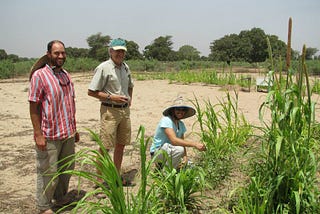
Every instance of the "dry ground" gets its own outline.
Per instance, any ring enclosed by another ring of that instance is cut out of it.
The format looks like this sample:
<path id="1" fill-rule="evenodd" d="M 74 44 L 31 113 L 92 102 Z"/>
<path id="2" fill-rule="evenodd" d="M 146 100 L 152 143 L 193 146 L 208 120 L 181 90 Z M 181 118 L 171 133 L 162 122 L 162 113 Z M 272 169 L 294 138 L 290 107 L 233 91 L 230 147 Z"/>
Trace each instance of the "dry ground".
<path id="1" fill-rule="evenodd" d="M 36 213 L 35 204 L 35 181 L 36 177 L 35 166 L 35 157 L 32 126 L 30 122 L 27 97 L 29 83 L 27 78 L 20 78 L 18 79 L 2 80 L 0 83 L 0 97 L 1 101 L 0 110 L 0 168 L 1 172 L 0 177 L 0 213 Z M 179 84 L 170 84 L 165 80 L 151 80 L 149 81 L 136 81 L 133 94 L 133 101 L 131 109 L 132 127 L 132 145 L 126 148 L 123 170 L 125 172 L 135 169 L 139 170 L 139 146 L 134 142 L 140 125 L 145 126 L 147 136 L 152 136 L 163 110 L 170 105 L 173 98 L 180 94 L 186 99 L 194 99 L 195 96 L 200 102 L 209 101 L 214 104 L 225 97 L 225 92 L 219 87 L 210 85 L 196 84 L 185 85 Z M 86 74 L 72 74 L 76 92 L 77 122 L 81 138 L 80 142 L 76 146 L 77 150 L 87 147 L 92 148 L 98 148 L 92 140 L 91 141 L 86 128 L 98 131 L 99 123 L 99 102 L 93 98 L 87 95 L 87 89 L 92 73 Z M 246 92 L 238 89 L 239 95 L 239 109 L 251 124 L 259 125 L 258 112 L 259 107 L 265 98 L 266 94 L 257 92 L 252 88 L 251 92 Z M 234 170 L 229 180 L 224 183 L 216 190 L 212 193 L 216 199 L 209 206 L 213 209 L 217 208 L 222 203 L 229 191 L 245 179 L 239 170 Z M 198 140 L 197 135 L 191 134 L 191 128 L 196 118 L 195 117 L 184 120 L 188 129 L 188 139 L 193 140 Z M 91 183 L 84 183 L 82 189 L 86 191 L 93 187 Z M 76 179 L 72 178 L 70 189 L 76 189 Z M 138 184 L 136 187 L 130 187 L 129 191 L 134 191 L 138 188 Z M 193 131 L 197 131 L 196 125 Z"/>

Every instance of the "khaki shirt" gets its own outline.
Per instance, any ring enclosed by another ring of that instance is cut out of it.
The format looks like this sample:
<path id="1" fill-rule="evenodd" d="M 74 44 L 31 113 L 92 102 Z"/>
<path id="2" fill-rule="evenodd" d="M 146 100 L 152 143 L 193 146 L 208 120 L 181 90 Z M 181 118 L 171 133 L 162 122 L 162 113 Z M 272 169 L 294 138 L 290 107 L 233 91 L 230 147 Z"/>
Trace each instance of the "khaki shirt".
<path id="1" fill-rule="evenodd" d="M 133 88 L 134 84 L 132 79 L 131 77 L 131 73 L 128 66 L 127 65 L 123 63 L 120 67 L 116 66 L 113 61 L 109 59 L 96 67 L 95 72 L 88 89 L 94 91 L 101 91 L 112 94 L 113 95 L 124 95 L 129 98 L 129 101 L 131 98 L 128 92 L 128 88 Z"/>

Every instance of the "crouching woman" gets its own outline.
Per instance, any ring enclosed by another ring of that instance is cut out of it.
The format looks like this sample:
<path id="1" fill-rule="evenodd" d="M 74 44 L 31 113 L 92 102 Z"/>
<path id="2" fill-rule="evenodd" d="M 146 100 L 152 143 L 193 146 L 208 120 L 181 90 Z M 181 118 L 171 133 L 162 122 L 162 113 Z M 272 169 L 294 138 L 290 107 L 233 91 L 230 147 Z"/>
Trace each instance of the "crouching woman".
<path id="1" fill-rule="evenodd" d="M 173 168 L 178 169 L 182 160 L 185 164 L 188 161 L 186 147 L 193 147 L 200 151 L 205 151 L 206 149 L 205 144 L 198 142 L 194 142 L 185 140 L 184 137 L 186 130 L 185 123 L 181 120 L 186 118 L 191 117 L 196 113 L 195 109 L 190 106 L 183 104 L 183 97 L 179 97 L 173 101 L 173 105 L 167 108 L 163 112 L 163 116 L 157 126 L 153 140 L 150 150 L 151 157 L 156 156 L 156 162 L 158 168 L 162 168 L 164 164 L 168 164 L 171 162 Z M 167 153 L 169 160 L 166 160 L 164 153 Z"/>

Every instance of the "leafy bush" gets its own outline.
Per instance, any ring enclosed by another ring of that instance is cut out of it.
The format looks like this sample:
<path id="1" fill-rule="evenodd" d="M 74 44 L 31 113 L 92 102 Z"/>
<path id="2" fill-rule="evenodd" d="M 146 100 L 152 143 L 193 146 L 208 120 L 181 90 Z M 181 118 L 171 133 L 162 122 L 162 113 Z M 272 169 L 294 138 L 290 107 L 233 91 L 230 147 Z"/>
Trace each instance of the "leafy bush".
<path id="1" fill-rule="evenodd" d="M 146 72 L 143 74 L 147 74 L 149 72 L 166 72 L 173 73 L 181 71 L 202 71 L 215 69 L 224 71 L 227 67 L 225 62 L 201 61 L 178 61 L 164 62 L 156 60 L 128 60 L 127 62 L 132 72 Z M 12 63 L 14 64 L 14 70 L 6 65 L 1 68 L 0 78 L 10 78 L 15 76 L 28 75 L 31 67 L 37 59 L 25 59 L 22 61 L 18 61 L 14 63 L 11 61 L 0 60 L 0 66 L 5 64 Z M 101 63 L 101 62 L 91 58 L 78 58 L 68 57 L 66 61 L 65 66 L 66 70 L 70 72 L 85 72 L 94 70 L 97 65 Z M 233 62 L 231 66 L 228 67 L 232 70 L 232 66 L 238 66 L 245 67 L 245 69 L 249 67 L 256 66 L 252 64 L 241 62 Z M 233 83 L 234 81 L 230 75 L 227 83 Z M 139 76 L 138 79 L 146 79 L 141 76 Z M 155 77 L 159 79 L 163 79 L 165 78 L 159 77 Z M 222 77 L 224 80 L 227 77 Z M 165 74 L 161 74 L 162 77 Z"/>
<path id="2" fill-rule="evenodd" d="M 15 71 L 14 62 L 13 64 L 11 60 L 1 60 L 0 63 L 0 78 L 3 79 L 10 78 L 15 76 Z"/>
<path id="3" fill-rule="evenodd" d="M 91 58 L 67 58 L 66 62 L 64 66 L 65 69 L 70 72 L 82 72 L 93 71 L 95 68 L 100 62 Z"/>
<path id="4" fill-rule="evenodd" d="M 23 61 L 14 63 L 15 69 L 15 75 L 19 76 L 23 76 L 27 74 L 29 74 L 30 70 L 30 69 L 32 66 L 34 62 L 29 60 L 27 61 Z"/>
<path id="5" fill-rule="evenodd" d="M 320 60 L 305 60 L 304 62 L 306 66 L 307 70 L 308 68 L 308 73 L 311 75 L 319 75 L 320 73 Z M 301 64 L 301 58 L 300 60 L 296 60 L 292 61 L 292 64 L 291 69 L 297 71 L 302 69 Z"/>

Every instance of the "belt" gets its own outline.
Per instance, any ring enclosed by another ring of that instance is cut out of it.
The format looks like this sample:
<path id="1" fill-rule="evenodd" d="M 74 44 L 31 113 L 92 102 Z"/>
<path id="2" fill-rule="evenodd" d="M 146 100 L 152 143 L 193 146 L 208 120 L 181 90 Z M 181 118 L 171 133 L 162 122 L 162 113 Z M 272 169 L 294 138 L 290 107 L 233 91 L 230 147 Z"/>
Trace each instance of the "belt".
<path id="1" fill-rule="evenodd" d="M 127 108 L 128 107 L 128 103 L 122 104 L 123 105 L 119 104 L 113 104 L 107 103 L 103 103 L 101 104 L 108 107 L 117 108 Z"/>

